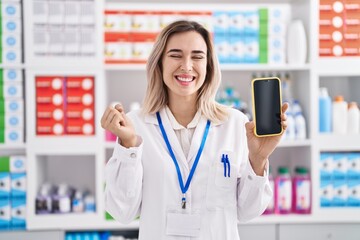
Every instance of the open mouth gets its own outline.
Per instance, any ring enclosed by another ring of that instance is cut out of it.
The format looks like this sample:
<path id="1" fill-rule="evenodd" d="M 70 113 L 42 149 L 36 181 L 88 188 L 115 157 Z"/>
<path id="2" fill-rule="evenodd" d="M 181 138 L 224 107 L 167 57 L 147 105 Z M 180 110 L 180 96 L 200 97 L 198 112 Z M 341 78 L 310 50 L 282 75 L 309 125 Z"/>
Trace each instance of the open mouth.
<path id="1" fill-rule="evenodd" d="M 190 76 L 181 76 L 177 75 L 175 76 L 176 80 L 177 80 L 183 83 L 189 83 L 195 80 L 195 77 L 193 76 L 188 75 Z"/>

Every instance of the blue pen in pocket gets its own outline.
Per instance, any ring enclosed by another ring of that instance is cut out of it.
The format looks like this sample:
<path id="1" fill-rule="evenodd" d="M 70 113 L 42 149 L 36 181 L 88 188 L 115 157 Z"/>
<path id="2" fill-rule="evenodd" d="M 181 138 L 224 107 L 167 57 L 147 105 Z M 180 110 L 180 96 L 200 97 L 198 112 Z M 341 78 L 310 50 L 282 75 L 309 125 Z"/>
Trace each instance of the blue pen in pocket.
<path id="1" fill-rule="evenodd" d="M 224 177 L 230 177 L 230 164 L 228 156 L 228 154 L 222 154 L 221 162 L 223 163 L 224 167 Z"/>

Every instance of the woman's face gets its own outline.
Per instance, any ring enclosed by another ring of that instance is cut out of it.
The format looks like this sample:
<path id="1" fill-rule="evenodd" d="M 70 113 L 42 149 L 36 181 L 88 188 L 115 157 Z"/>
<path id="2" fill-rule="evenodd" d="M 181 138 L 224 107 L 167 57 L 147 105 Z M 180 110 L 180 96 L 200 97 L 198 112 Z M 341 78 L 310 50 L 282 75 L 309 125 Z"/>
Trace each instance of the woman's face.
<path id="1" fill-rule="evenodd" d="M 168 88 L 169 99 L 196 99 L 198 91 L 205 81 L 207 61 L 207 46 L 202 36 L 198 33 L 194 31 L 190 31 L 188 32 L 178 33 L 171 36 L 168 40 L 162 60 L 163 68 L 163 79 L 165 84 Z"/>

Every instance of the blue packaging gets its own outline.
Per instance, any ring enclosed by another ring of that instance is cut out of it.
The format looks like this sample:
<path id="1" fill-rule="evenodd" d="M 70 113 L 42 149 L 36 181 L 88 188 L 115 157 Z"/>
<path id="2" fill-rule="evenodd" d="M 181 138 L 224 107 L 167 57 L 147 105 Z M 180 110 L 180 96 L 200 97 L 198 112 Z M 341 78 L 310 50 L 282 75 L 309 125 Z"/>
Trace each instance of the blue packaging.
<path id="1" fill-rule="evenodd" d="M 26 174 L 24 173 L 12 173 L 11 176 L 11 189 L 10 194 L 11 198 L 26 198 Z"/>
<path id="2" fill-rule="evenodd" d="M 8 200 L 10 196 L 10 174 L 7 172 L 0 172 L 0 200 L 3 199 Z"/>
<path id="3" fill-rule="evenodd" d="M 26 199 L 24 198 L 19 198 L 15 199 L 12 199 L 11 202 L 11 228 L 14 229 L 26 229 Z"/>
<path id="4" fill-rule="evenodd" d="M 320 88 L 319 93 L 319 131 L 322 133 L 328 133 L 332 131 L 332 101 L 330 97 L 326 88 Z"/>
<path id="5" fill-rule="evenodd" d="M 10 203 L 8 199 L 0 199 L 0 230 L 8 230 L 10 227 L 11 213 L 10 207 Z"/>

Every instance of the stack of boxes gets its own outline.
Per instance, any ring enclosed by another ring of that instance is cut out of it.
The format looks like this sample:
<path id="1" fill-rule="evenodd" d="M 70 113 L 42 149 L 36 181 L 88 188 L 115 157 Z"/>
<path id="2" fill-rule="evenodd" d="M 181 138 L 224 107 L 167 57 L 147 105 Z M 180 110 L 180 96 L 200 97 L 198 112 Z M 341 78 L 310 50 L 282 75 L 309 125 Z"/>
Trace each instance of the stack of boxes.
<path id="1" fill-rule="evenodd" d="M 82 76 L 38 76 L 36 79 L 36 135 L 94 135 L 94 101 L 94 77 Z"/>
<path id="2" fill-rule="evenodd" d="M 320 205 L 322 207 L 360 207 L 360 153 L 356 152 L 345 153 L 345 152 L 325 152 L 320 155 Z"/>
<path id="3" fill-rule="evenodd" d="M 0 159 L 0 230 L 19 229 L 26 229 L 26 160 L 24 156 L 1 156 Z"/>
<path id="4" fill-rule="evenodd" d="M 0 69 L 0 144 L 18 144 L 24 142 L 24 117 L 23 94 L 23 76 L 21 70 L 9 69 Z"/>
<path id="5" fill-rule="evenodd" d="M 195 20 L 201 22 L 210 30 L 211 25 L 211 13 L 206 11 L 164 11 L 134 10 L 116 10 L 109 8 L 104 12 L 105 18 L 104 23 L 105 35 L 104 33 L 105 44 L 104 55 L 105 63 L 110 64 L 145 64 L 149 55 L 158 33 L 171 22 L 181 19 Z"/>
<path id="6" fill-rule="evenodd" d="M 158 11 L 132 10 L 115 10 L 110 7 L 105 11 L 104 35 L 105 43 L 104 55 L 105 63 L 110 64 L 141 64 L 146 63 L 154 42 L 160 30 L 173 21 L 182 19 L 193 20 L 203 24 L 212 34 L 214 39 L 215 47 L 220 63 L 230 63 L 234 64 L 255 63 L 284 64 L 286 60 L 285 58 L 286 44 L 286 27 L 290 19 L 290 7 L 280 5 L 267 8 L 261 8 L 244 6 L 239 10 L 191 11 L 172 11 L 168 10 Z"/>
<path id="7" fill-rule="evenodd" d="M 22 43 L 21 39 L 22 35 L 21 18 L 21 4 L 20 0 L 0 0 L 1 10 L 1 15 L 0 20 L 1 24 L 1 28 L 0 32 L 1 36 L 0 49 L 1 52 L 0 57 L 0 63 L 5 64 L 18 64 L 22 62 Z"/>
<path id="8" fill-rule="evenodd" d="M 319 56 L 325 56 L 337 57 L 342 56 L 360 56 L 360 0 L 321 0 L 319 8 L 320 9 L 319 32 Z"/>
<path id="9" fill-rule="evenodd" d="M 73 57 L 79 57 L 94 56 L 96 51 L 96 43 L 95 39 L 96 29 L 95 24 L 96 20 L 95 13 L 95 4 L 94 0 L 90 0 L 86 1 L 82 0 L 63 1 L 53 0 L 33 0 L 33 22 L 34 26 L 33 53 L 36 56 L 45 56 L 62 57 L 66 56 Z"/>

